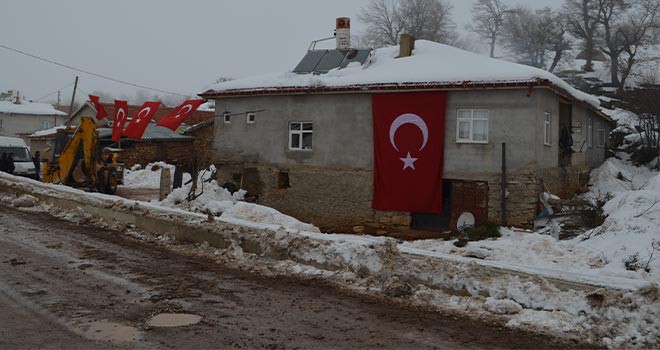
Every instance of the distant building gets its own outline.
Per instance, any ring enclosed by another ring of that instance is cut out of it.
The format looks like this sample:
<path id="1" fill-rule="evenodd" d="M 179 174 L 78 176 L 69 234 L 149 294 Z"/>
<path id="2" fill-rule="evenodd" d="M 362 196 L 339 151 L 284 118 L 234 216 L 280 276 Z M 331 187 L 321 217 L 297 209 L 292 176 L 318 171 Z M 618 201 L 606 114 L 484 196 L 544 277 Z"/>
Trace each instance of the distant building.
<path id="1" fill-rule="evenodd" d="M 14 101 L 0 101 L 0 136 L 21 137 L 39 130 L 47 129 L 61 124 L 66 120 L 67 114 L 57 110 L 51 104 L 28 102 L 17 99 Z"/>

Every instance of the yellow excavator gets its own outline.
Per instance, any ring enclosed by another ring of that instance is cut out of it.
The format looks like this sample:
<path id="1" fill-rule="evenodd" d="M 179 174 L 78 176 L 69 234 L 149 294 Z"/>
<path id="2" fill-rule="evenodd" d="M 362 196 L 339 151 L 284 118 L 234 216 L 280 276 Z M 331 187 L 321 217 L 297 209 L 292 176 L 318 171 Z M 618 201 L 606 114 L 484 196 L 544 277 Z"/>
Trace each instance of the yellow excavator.
<path id="1" fill-rule="evenodd" d="M 74 187 L 88 187 L 102 193 L 115 194 L 119 183 L 123 183 L 123 164 L 117 162 L 117 154 L 106 157 L 101 157 L 98 142 L 98 133 L 96 123 L 89 117 L 82 117 L 79 125 L 76 129 L 71 128 L 61 129 L 57 131 L 55 148 L 52 161 L 44 162 L 42 166 L 42 182 L 62 184 Z"/>

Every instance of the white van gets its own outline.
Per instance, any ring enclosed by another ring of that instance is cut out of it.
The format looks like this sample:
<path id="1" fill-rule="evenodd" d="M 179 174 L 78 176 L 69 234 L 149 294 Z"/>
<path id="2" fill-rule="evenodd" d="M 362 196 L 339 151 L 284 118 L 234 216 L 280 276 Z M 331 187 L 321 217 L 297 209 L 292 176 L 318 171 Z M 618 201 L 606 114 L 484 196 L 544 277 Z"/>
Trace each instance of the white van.
<path id="1" fill-rule="evenodd" d="M 14 164 L 15 166 L 14 175 L 25 176 L 32 178 L 35 176 L 35 169 L 29 149 L 24 141 L 19 138 L 0 136 L 0 154 L 5 153 L 9 154 L 13 153 Z"/>

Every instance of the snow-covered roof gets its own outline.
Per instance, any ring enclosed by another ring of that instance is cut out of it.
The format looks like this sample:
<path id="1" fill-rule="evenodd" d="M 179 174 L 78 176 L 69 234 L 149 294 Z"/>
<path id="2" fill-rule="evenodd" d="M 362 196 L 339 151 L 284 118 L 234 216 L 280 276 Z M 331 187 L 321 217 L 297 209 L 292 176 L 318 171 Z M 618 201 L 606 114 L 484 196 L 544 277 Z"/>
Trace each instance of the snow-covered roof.
<path id="1" fill-rule="evenodd" d="M 0 101 L 0 113 L 11 114 L 38 115 L 68 115 L 61 111 L 57 110 L 51 105 L 46 103 L 24 102 L 20 104 L 15 104 L 9 101 Z"/>
<path id="2" fill-rule="evenodd" d="M 56 134 L 57 130 L 64 129 L 67 127 L 64 125 L 59 125 L 61 126 L 57 126 L 50 128 L 37 131 L 29 135 L 28 137 L 32 138 L 43 137 L 51 136 Z M 74 128 L 77 126 L 72 126 L 70 127 Z"/>
<path id="3" fill-rule="evenodd" d="M 600 103 L 596 97 L 579 91 L 555 75 L 545 70 L 496 59 L 465 51 L 446 45 L 424 40 L 416 40 L 414 54 L 409 57 L 395 58 L 400 54 L 398 45 L 375 50 L 364 66 L 354 63 L 343 69 L 336 69 L 322 75 L 300 74 L 289 72 L 239 79 L 220 83 L 211 86 L 209 91 L 200 95 L 206 98 L 246 94 L 258 94 L 315 91 L 357 91 L 386 89 L 391 90 L 410 88 L 431 88 L 435 89 L 472 87 L 477 88 L 507 86 L 547 86 L 597 108 Z"/>

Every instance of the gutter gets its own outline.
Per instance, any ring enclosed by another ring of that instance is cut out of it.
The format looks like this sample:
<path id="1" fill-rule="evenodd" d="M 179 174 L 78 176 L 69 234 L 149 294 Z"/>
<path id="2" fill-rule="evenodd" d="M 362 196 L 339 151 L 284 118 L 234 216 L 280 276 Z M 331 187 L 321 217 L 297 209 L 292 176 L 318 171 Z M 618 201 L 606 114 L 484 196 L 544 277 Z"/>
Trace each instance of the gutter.
<path id="1" fill-rule="evenodd" d="M 340 86 L 302 86 L 280 87 L 270 87 L 243 89 L 233 89 L 221 91 L 207 91 L 197 95 L 205 99 L 217 99 L 235 97 L 293 95 L 328 94 L 369 93 L 381 93 L 405 91 L 410 92 L 423 91 L 454 90 L 500 89 L 523 88 L 531 89 L 539 87 L 546 88 L 558 95 L 572 102 L 577 101 L 583 104 L 594 113 L 609 122 L 614 122 L 611 118 L 604 114 L 596 107 L 585 101 L 579 100 L 562 88 L 547 79 L 537 79 L 533 80 L 483 82 L 468 81 L 451 83 L 434 82 L 424 83 L 394 83 L 372 84 Z"/>

